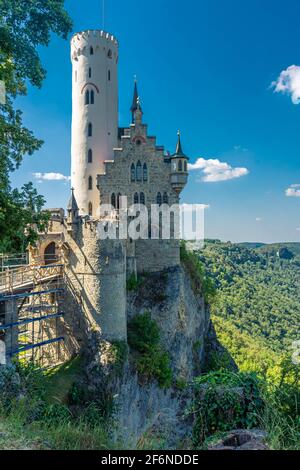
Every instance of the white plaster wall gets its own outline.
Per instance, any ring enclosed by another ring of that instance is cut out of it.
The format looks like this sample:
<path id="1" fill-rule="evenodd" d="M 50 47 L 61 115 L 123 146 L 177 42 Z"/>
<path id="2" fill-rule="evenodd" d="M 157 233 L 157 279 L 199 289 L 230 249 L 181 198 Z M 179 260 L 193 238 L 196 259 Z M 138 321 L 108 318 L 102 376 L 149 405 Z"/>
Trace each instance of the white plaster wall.
<path id="1" fill-rule="evenodd" d="M 75 196 L 82 216 L 87 214 L 89 202 L 93 203 L 93 215 L 96 215 L 99 204 L 99 193 L 97 188 L 96 175 L 104 172 L 104 161 L 113 159 L 113 148 L 117 146 L 118 123 L 118 42 L 113 36 L 102 31 L 85 31 L 74 35 L 71 41 L 71 57 L 73 69 L 72 74 L 72 146 L 71 153 L 72 163 L 71 174 L 72 184 L 75 190 Z M 85 105 L 85 89 L 94 90 L 95 98 L 94 104 Z M 88 163 L 88 149 L 93 150 L 93 163 Z M 93 137 L 88 137 L 88 123 L 93 125 Z M 88 179 L 91 175 L 93 179 L 93 190 L 88 190 Z M 94 55 L 90 54 L 90 47 L 93 47 Z M 91 68 L 91 77 L 89 77 L 89 68 Z M 110 70 L 110 82 L 107 76 Z"/>

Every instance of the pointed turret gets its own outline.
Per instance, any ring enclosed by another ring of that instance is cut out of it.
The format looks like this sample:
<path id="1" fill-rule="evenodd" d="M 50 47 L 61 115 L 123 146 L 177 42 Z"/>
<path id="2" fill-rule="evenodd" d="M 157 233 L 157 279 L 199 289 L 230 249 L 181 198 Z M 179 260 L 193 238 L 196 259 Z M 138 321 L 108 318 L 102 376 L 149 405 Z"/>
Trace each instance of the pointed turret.
<path id="1" fill-rule="evenodd" d="M 181 135 L 179 130 L 178 132 L 178 138 L 175 153 L 171 157 L 171 183 L 174 190 L 178 193 L 182 191 L 187 182 L 188 178 L 188 162 L 189 158 L 184 154 L 181 141 Z"/>
<path id="2" fill-rule="evenodd" d="M 135 78 L 134 85 L 134 90 L 132 106 L 131 106 L 130 110 L 132 114 L 132 123 L 135 123 L 136 119 L 136 113 L 139 112 L 142 116 L 142 111 L 139 94 L 138 95 L 137 81 Z"/>
<path id="3" fill-rule="evenodd" d="M 67 207 L 68 217 L 67 221 L 70 226 L 77 223 L 78 221 L 79 210 L 78 206 L 74 193 L 74 189 L 72 186 L 71 191 L 71 196 Z"/>

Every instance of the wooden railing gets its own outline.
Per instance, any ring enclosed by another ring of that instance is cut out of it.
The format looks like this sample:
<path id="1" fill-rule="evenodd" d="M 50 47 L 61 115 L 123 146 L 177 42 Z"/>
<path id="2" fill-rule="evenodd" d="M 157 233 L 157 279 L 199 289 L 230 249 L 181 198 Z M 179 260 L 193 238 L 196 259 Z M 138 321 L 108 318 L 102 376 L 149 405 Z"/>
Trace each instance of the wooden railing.
<path id="1" fill-rule="evenodd" d="M 63 270 L 64 266 L 61 264 L 52 264 L 48 265 L 37 266 L 33 265 L 22 266 L 18 268 L 8 268 L 4 270 L 0 273 L 0 293 L 11 292 L 19 288 L 29 286 L 34 286 L 42 283 L 52 279 L 58 278 L 63 276 Z"/>

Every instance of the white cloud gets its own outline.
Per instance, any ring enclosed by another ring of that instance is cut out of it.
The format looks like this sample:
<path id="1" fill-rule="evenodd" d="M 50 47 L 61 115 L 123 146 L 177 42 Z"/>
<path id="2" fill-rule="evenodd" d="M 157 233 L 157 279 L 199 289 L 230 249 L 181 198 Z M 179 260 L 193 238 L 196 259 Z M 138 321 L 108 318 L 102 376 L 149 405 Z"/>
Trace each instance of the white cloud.
<path id="1" fill-rule="evenodd" d="M 293 184 L 287 189 L 286 189 L 285 193 L 287 197 L 300 197 L 300 184 Z"/>
<path id="2" fill-rule="evenodd" d="M 258 217 L 256 218 L 256 222 L 259 222 L 257 223 L 262 222 L 263 219 L 261 217 Z"/>
<path id="3" fill-rule="evenodd" d="M 287 68 L 287 69 L 282 71 L 276 81 L 272 82 L 271 87 L 274 87 L 274 92 L 279 93 L 285 93 L 290 95 L 292 101 L 295 105 L 300 104 L 300 66 L 292 65 Z"/>
<path id="4" fill-rule="evenodd" d="M 71 177 L 67 176 L 64 175 L 60 173 L 55 173 L 52 172 L 48 173 L 33 173 L 33 176 L 40 181 L 70 181 Z"/>
<path id="5" fill-rule="evenodd" d="M 210 159 L 198 158 L 194 164 L 189 164 L 189 170 L 201 170 L 203 173 L 202 182 L 214 182 L 225 181 L 241 177 L 247 175 L 250 171 L 246 168 L 234 168 L 229 164 L 221 161 L 217 159 Z"/>

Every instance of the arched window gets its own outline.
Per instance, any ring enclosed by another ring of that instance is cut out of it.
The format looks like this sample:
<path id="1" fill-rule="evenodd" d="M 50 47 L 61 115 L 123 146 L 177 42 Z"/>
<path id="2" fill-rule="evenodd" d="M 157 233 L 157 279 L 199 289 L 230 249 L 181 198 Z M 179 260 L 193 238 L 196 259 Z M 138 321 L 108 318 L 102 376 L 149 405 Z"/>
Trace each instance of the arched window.
<path id="1" fill-rule="evenodd" d="M 135 170 L 135 166 L 134 163 L 132 163 L 131 168 L 131 182 L 135 182 L 136 176 Z"/>
<path id="2" fill-rule="evenodd" d="M 121 193 L 118 193 L 117 200 L 117 209 L 120 209 L 121 201 L 121 196 L 122 198 Z"/>
<path id="3" fill-rule="evenodd" d="M 90 48 L 90 55 L 93 55 L 94 54 L 94 50 L 92 46 Z"/>
<path id="4" fill-rule="evenodd" d="M 116 197 L 114 192 L 111 196 L 111 206 L 115 208 L 116 208 Z"/>
<path id="5" fill-rule="evenodd" d="M 90 94 L 89 90 L 86 90 L 85 95 L 85 105 L 88 105 L 90 102 Z"/>
<path id="6" fill-rule="evenodd" d="M 90 79 L 92 76 L 92 70 L 90 66 L 89 68 L 89 73 L 88 74 Z"/>
<path id="7" fill-rule="evenodd" d="M 91 104 L 94 104 L 95 98 L 94 90 L 91 90 Z"/>
<path id="8" fill-rule="evenodd" d="M 142 191 L 140 194 L 140 204 L 145 205 L 145 195 Z"/>
<path id="9" fill-rule="evenodd" d="M 108 70 L 108 81 L 111 81 L 111 72 L 112 71 Z"/>
<path id="10" fill-rule="evenodd" d="M 178 171 L 181 172 L 182 172 L 183 168 L 182 167 L 182 160 L 179 160 L 178 165 Z"/>
<path id="11" fill-rule="evenodd" d="M 187 161 L 185 161 L 184 164 L 184 171 L 187 172 Z"/>
<path id="12" fill-rule="evenodd" d="M 92 176 L 89 176 L 88 181 L 88 189 L 91 190 L 93 189 L 93 180 Z"/>
<path id="13" fill-rule="evenodd" d="M 164 191 L 163 198 L 163 202 L 164 204 L 168 204 L 169 200 L 168 198 L 168 194 L 165 192 Z"/>
<path id="14" fill-rule="evenodd" d="M 93 207 L 91 202 L 89 202 L 88 207 L 88 212 L 89 216 L 92 216 L 93 214 Z"/>
<path id="15" fill-rule="evenodd" d="M 136 168 L 136 181 L 141 182 L 142 180 L 142 166 L 140 161 L 138 161 Z"/>
<path id="16" fill-rule="evenodd" d="M 109 49 L 108 52 L 107 56 L 108 54 L 108 58 L 110 58 L 111 60 L 112 56 L 112 51 L 113 50 Z"/>
<path id="17" fill-rule="evenodd" d="M 48 244 L 44 251 L 44 261 L 45 265 L 47 265 L 55 263 L 56 259 L 56 247 L 55 242 L 52 242 Z"/>
<path id="18" fill-rule="evenodd" d="M 93 159 L 93 153 L 92 149 L 89 149 L 88 152 L 88 163 L 92 163 Z"/>
<path id="19" fill-rule="evenodd" d="M 160 192 L 158 192 L 157 197 L 157 204 L 160 206 L 162 203 L 162 197 Z"/>
<path id="20" fill-rule="evenodd" d="M 134 204 L 138 204 L 139 202 L 139 197 L 138 193 L 135 193 L 134 196 Z"/>
<path id="21" fill-rule="evenodd" d="M 148 171 L 146 163 L 144 163 L 143 168 L 143 181 L 146 182 L 148 181 Z"/>
<path id="22" fill-rule="evenodd" d="M 89 123 L 88 126 L 88 137 L 92 137 L 93 131 L 93 127 L 91 123 Z"/>

